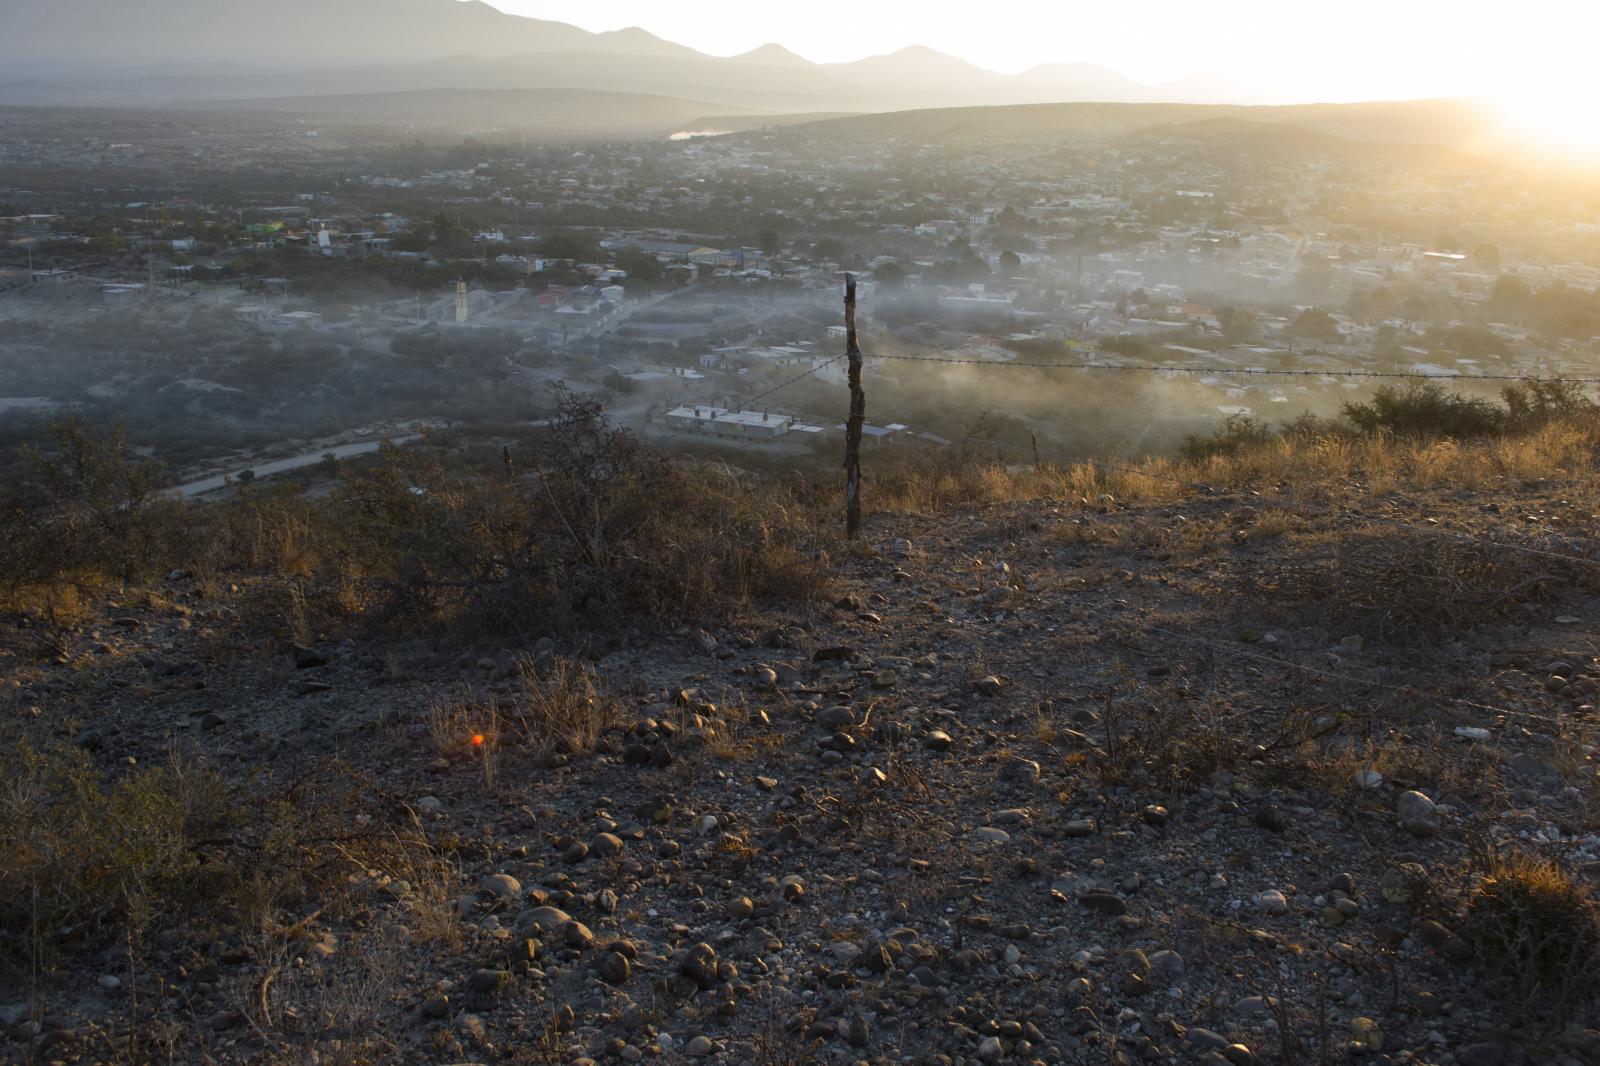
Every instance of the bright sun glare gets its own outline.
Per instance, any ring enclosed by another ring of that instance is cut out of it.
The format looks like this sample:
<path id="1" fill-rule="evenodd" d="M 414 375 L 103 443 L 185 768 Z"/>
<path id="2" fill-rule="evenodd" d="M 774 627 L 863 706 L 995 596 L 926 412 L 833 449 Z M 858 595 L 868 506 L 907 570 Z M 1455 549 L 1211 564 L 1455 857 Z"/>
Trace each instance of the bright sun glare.
<path id="1" fill-rule="evenodd" d="M 1592 98 L 1576 86 L 1545 82 L 1531 87 L 1524 85 L 1515 91 L 1499 95 L 1496 101 L 1502 117 L 1511 129 L 1531 140 L 1562 153 L 1589 157 L 1600 156 L 1600 115 L 1596 112 Z"/>

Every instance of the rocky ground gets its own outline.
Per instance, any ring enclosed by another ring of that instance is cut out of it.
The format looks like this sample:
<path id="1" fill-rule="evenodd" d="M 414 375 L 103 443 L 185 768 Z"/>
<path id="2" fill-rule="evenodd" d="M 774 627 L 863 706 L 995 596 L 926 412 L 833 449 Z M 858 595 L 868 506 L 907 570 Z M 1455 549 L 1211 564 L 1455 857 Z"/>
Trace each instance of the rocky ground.
<path id="1" fill-rule="evenodd" d="M 35 987 L 0 989 L 0 1059 L 11 1061 L 377 1062 L 1078 1063 L 1167 1062 L 1600 1063 L 1590 985 L 1518 981 L 1460 910 L 1487 849 L 1513 845 L 1556 858 L 1579 882 L 1600 874 L 1594 747 L 1596 598 L 1569 531 L 1584 518 L 1559 487 L 1530 486 L 1499 507 L 1468 497 L 1402 502 L 1421 533 L 1377 524 L 1339 503 L 1224 492 L 1131 507 L 1109 500 L 1008 503 L 932 515 L 879 514 L 841 566 L 831 603 L 793 612 L 742 612 L 718 626 L 486 646 L 372 638 L 252 645 L 236 618 L 251 588 L 208 590 L 181 574 L 150 594 L 124 596 L 42 656 L 27 628 L 12 632 L 7 712 L 87 749 L 107 771 L 195 752 L 264 797 L 333 771 L 363 783 L 350 832 L 384 830 L 423 855 L 363 863 L 334 887 L 284 896 L 285 919 L 156 918 L 135 951 L 126 939 L 71 950 Z M 529 714 L 543 677 L 576 660 L 596 671 L 591 727 Z M 1552 550 L 1551 558 L 1493 548 L 1491 574 L 1466 538 L 1510 535 Z M 306 843 L 324 854 L 343 846 L 335 833 Z"/>

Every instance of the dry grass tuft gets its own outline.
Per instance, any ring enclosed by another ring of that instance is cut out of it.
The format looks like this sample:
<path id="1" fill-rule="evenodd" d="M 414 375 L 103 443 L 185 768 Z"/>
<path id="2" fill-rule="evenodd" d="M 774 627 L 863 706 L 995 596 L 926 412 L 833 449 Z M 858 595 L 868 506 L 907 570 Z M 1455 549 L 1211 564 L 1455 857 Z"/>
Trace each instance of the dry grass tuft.
<path id="1" fill-rule="evenodd" d="M 465 695 L 430 700 L 426 718 L 430 741 L 435 751 L 440 757 L 451 760 L 470 758 L 480 762 L 486 788 L 492 790 L 496 785 L 503 716 L 494 700 L 475 699 Z"/>
<path id="2" fill-rule="evenodd" d="M 539 663 L 525 656 L 519 659 L 518 668 L 523 696 L 506 715 L 506 722 L 527 749 L 543 756 L 565 756 L 594 752 L 604 731 L 624 721 L 623 707 L 615 698 L 601 690 L 595 670 L 578 661 L 558 656 Z"/>
<path id="3" fill-rule="evenodd" d="M 1242 728 L 1241 715 L 1221 699 L 1196 700 L 1174 689 L 1166 689 L 1152 699 L 1139 695 L 1112 696 L 1101 704 L 1101 722 L 1089 734 L 1101 747 L 1093 755 L 1093 767 L 1105 785 L 1155 786 L 1165 793 L 1178 793 L 1200 785 L 1218 770 L 1235 768 L 1246 761 L 1245 740 L 1249 732 Z M 1173 704 L 1185 704 L 1180 711 Z"/>
<path id="4" fill-rule="evenodd" d="M 1600 911 L 1588 888 L 1557 863 L 1521 850 L 1482 849 L 1474 859 L 1479 878 L 1467 901 L 1465 928 L 1482 961 L 1496 976 L 1508 982 L 1528 1009 L 1542 1005 L 1564 1012 L 1579 998 L 1600 987 Z"/>

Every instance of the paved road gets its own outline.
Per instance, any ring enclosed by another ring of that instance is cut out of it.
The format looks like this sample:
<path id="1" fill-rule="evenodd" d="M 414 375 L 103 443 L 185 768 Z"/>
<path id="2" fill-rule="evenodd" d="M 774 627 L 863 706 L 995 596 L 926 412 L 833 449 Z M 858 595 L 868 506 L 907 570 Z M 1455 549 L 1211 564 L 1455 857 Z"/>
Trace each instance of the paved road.
<path id="1" fill-rule="evenodd" d="M 210 477 L 174 487 L 168 491 L 190 498 L 223 488 L 231 478 L 236 483 L 238 473 L 246 469 L 253 470 L 257 479 L 314 465 L 322 461 L 323 457 L 330 453 L 340 459 L 373 453 L 381 447 L 382 440 L 332 446 L 289 458 L 243 467 L 231 473 Z M 420 439 L 418 434 L 386 438 L 398 445 Z"/>

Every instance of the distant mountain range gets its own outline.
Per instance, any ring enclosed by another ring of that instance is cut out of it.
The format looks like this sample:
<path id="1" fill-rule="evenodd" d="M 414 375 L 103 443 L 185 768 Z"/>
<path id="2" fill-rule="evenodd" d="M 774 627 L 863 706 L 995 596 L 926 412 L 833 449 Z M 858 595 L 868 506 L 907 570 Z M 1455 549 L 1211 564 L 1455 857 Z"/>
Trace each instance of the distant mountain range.
<path id="1" fill-rule="evenodd" d="M 277 111 L 371 125 L 564 137 L 663 136 L 676 130 L 737 131 L 764 125 L 792 126 L 796 136 L 843 138 L 864 135 L 989 142 L 1106 136 L 1218 120 L 1302 128 L 1351 141 L 1433 145 L 1487 155 L 1524 147 L 1478 102 L 1464 100 L 1242 107 L 1282 101 L 1272 80 L 1235 68 L 1153 87 L 1091 63 L 1053 63 L 1010 76 L 982 69 L 962 59 L 917 46 L 848 63 L 815 64 L 774 43 L 731 57 L 714 57 L 635 28 L 597 34 L 562 22 L 510 15 L 476 0 L 0 0 L 0 105 Z M 1252 144 L 1285 143 L 1269 131 L 1226 124 L 1191 129 Z"/>
<path id="2" fill-rule="evenodd" d="M 1150 86 L 1091 63 L 1045 64 L 1014 76 L 987 71 L 961 59 L 918 46 L 849 63 L 815 64 L 773 43 L 734 57 L 713 57 L 634 28 L 598 34 L 565 23 L 509 15 L 476 0 L 24 0 L 0 0 L 0 103 L 22 105 L 154 106 L 277 96 L 384 93 L 430 89 L 592 89 L 707 101 L 723 111 L 850 112 L 1071 101 L 1261 103 L 1274 89 L 1231 77 Z"/>

